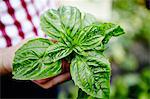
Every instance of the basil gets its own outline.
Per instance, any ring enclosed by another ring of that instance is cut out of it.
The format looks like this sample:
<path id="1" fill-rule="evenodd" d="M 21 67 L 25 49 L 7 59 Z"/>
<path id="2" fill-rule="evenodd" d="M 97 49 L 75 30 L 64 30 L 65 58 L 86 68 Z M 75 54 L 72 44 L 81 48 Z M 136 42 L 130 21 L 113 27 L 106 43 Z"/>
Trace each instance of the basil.
<path id="1" fill-rule="evenodd" d="M 106 45 L 110 39 L 110 38 L 114 36 L 118 36 L 124 34 L 123 29 L 119 26 L 115 24 L 109 23 L 101 23 L 96 20 L 92 15 L 85 13 L 81 13 L 77 8 L 69 6 L 64 6 L 56 10 L 52 9 L 48 10 L 41 15 L 40 25 L 43 31 L 51 38 L 58 41 L 54 43 L 47 39 L 41 38 L 34 39 L 29 41 L 17 50 L 13 62 L 13 78 L 21 80 L 33 80 L 42 79 L 54 76 L 60 74 L 62 70 L 61 65 L 61 59 L 65 58 L 67 60 L 71 63 L 70 70 L 72 78 L 74 82 L 80 89 L 79 91 L 84 95 L 80 94 L 78 98 L 84 98 L 86 97 L 90 99 L 98 98 L 102 98 L 106 99 L 109 98 L 110 88 L 110 79 L 111 71 L 110 64 L 107 58 L 102 54 L 105 50 Z"/>
<path id="2" fill-rule="evenodd" d="M 85 56 L 82 56 L 78 55 L 72 60 L 70 70 L 72 78 L 77 86 L 87 93 L 88 94 L 94 97 L 100 98 L 104 98 L 109 97 L 109 93 L 110 79 L 110 65 L 108 61 L 101 53 L 94 51 L 85 52 L 89 55 Z"/>
<path id="3" fill-rule="evenodd" d="M 49 49 L 49 45 L 50 46 L 54 44 L 47 39 L 39 38 L 38 39 L 34 39 L 29 41 L 25 44 L 19 49 L 16 51 L 14 60 L 13 61 L 13 72 L 12 72 L 14 76 L 13 77 L 13 78 L 23 80 L 32 80 L 45 78 L 50 77 L 52 77 L 60 73 L 61 71 L 61 62 L 60 60 L 53 62 L 52 59 L 51 55 L 47 54 L 47 49 Z"/>

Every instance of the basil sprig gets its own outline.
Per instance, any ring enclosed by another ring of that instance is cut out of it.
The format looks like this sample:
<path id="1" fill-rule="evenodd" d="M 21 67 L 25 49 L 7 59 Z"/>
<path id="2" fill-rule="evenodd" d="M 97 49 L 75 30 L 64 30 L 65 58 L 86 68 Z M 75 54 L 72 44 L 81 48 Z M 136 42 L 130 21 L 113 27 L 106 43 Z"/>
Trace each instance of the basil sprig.
<path id="1" fill-rule="evenodd" d="M 109 23 L 99 23 L 92 15 L 85 13 L 81 13 L 77 8 L 69 6 L 64 6 L 56 10 L 52 9 L 48 10 L 41 15 L 40 25 L 43 31 L 51 38 L 57 40 L 56 44 L 45 38 L 40 38 L 34 39 L 29 41 L 17 50 L 13 62 L 13 78 L 21 80 L 33 80 L 42 79 L 55 76 L 61 73 L 62 69 L 60 60 L 64 58 L 70 62 L 70 70 L 73 82 L 80 88 L 79 92 L 84 94 L 82 95 L 80 94 L 78 98 L 88 97 L 95 98 L 102 98 L 106 99 L 109 98 L 110 88 L 110 79 L 111 71 L 110 64 L 107 58 L 103 54 L 106 45 L 110 39 L 110 38 L 114 36 L 118 36 L 124 33 L 123 29 L 119 26 L 115 24 Z"/>

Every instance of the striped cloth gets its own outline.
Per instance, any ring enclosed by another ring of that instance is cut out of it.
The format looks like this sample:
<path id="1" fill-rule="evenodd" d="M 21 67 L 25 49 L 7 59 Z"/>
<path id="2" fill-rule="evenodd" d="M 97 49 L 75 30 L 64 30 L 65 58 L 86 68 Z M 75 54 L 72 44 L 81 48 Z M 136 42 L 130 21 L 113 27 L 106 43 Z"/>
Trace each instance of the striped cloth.
<path id="1" fill-rule="evenodd" d="M 40 29 L 39 26 L 39 17 L 41 13 L 49 8 L 55 8 L 57 7 L 57 3 L 56 0 L 0 0 L 0 48 L 9 47 L 17 44 L 23 39 L 37 36 L 42 37 L 44 37 L 44 35 Z"/>

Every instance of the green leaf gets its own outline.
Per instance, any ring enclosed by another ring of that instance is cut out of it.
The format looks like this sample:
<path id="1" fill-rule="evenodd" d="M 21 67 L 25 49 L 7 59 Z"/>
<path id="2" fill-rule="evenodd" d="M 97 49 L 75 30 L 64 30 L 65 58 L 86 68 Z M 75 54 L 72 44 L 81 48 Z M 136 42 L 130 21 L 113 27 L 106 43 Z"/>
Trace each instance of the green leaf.
<path id="1" fill-rule="evenodd" d="M 80 49 L 85 50 L 101 50 L 101 51 L 105 50 L 105 46 L 108 42 L 112 36 L 118 36 L 124 33 L 123 29 L 119 26 L 111 23 L 96 23 L 89 25 L 82 29 L 82 31 L 78 32 L 75 37 L 77 39 L 74 39 L 75 44 L 77 44 Z"/>
<path id="2" fill-rule="evenodd" d="M 58 9 L 59 10 L 50 9 L 43 14 L 41 15 L 41 19 L 40 24 L 43 31 L 48 35 L 54 39 L 60 41 L 60 39 L 63 39 L 64 41 L 65 42 L 72 40 L 71 38 L 79 31 L 86 26 L 91 24 L 95 22 L 96 20 L 92 15 L 88 14 L 81 13 L 76 7 L 67 6 L 63 6 Z M 67 39 L 67 41 L 65 40 L 64 39 Z"/>
<path id="3" fill-rule="evenodd" d="M 60 36 L 61 38 L 60 32 L 64 32 L 64 31 L 61 26 L 59 15 L 58 11 L 53 9 L 46 11 L 45 13 L 41 15 L 40 20 L 40 25 L 43 31 L 49 36 L 56 40 L 59 40 Z"/>
<path id="4" fill-rule="evenodd" d="M 47 50 L 46 54 L 48 54 L 51 59 L 52 62 L 54 62 L 63 58 L 69 55 L 69 54 L 74 50 L 68 47 L 64 44 L 60 42 L 59 42 L 57 43 L 56 43 L 52 45 L 49 46 Z"/>
<path id="5" fill-rule="evenodd" d="M 114 37 L 121 35 L 125 33 L 123 29 L 118 25 L 110 23 L 104 23 L 99 26 L 99 30 L 101 33 L 101 34 L 105 36 L 103 40 L 102 41 L 103 44 L 107 44 L 111 37 L 116 36 Z"/>
<path id="6" fill-rule="evenodd" d="M 89 95 L 83 91 L 79 88 L 78 92 L 78 96 L 77 99 L 99 99 L 94 97 L 93 97 Z"/>
<path id="7" fill-rule="evenodd" d="M 101 42 L 104 37 L 99 30 L 99 25 L 91 24 L 93 25 L 88 26 L 83 29 L 82 30 L 82 31 L 78 33 L 77 38 L 76 40 L 75 38 L 75 43 L 76 41 L 78 45 L 84 50 L 90 50 L 95 48 L 96 47 L 100 46 L 101 44 Z"/>
<path id="8" fill-rule="evenodd" d="M 39 38 L 37 38 L 29 41 L 16 51 L 15 56 L 13 62 L 13 78 L 23 80 L 30 80 L 41 79 L 45 78 L 52 77 L 59 74 L 61 71 L 61 60 L 56 61 L 54 62 L 52 61 L 52 57 L 47 54 L 46 54 L 48 47 L 54 44 L 47 39 Z"/>
<path id="9" fill-rule="evenodd" d="M 99 52 L 92 51 L 88 51 L 87 54 L 89 55 L 85 57 L 83 56 L 76 55 L 76 57 L 72 60 L 70 70 L 72 78 L 75 84 L 89 95 L 93 97 L 100 98 L 108 99 L 109 98 L 110 88 L 110 64 L 106 58 Z"/>

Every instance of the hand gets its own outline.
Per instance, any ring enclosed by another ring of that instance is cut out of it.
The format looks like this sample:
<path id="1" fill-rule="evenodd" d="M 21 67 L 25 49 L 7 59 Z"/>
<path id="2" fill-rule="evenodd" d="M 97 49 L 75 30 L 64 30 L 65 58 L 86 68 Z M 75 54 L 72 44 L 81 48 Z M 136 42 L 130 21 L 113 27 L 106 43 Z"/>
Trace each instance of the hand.
<path id="1" fill-rule="evenodd" d="M 33 82 L 45 89 L 51 88 L 52 87 L 63 82 L 71 79 L 70 73 L 69 70 L 70 65 L 67 61 L 63 60 L 62 61 L 62 73 L 61 74 L 51 78 L 41 79 L 43 80 L 34 80 Z"/>

